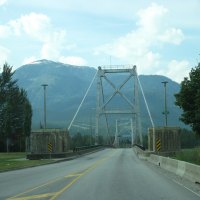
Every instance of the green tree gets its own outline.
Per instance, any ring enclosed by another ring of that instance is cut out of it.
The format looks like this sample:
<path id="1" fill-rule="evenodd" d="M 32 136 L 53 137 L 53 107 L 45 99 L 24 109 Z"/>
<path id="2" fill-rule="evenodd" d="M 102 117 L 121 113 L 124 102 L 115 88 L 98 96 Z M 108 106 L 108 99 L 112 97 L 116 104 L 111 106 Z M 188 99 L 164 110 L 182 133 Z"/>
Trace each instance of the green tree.
<path id="1" fill-rule="evenodd" d="M 17 84 L 17 80 L 13 80 L 13 76 L 14 72 L 12 72 L 12 68 L 8 64 L 4 64 L 2 74 L 0 74 L 0 139 L 1 137 L 5 141 L 7 151 L 9 151 L 9 147 L 11 142 L 14 143 L 18 143 L 15 141 L 19 141 L 19 137 L 20 139 L 20 145 L 16 144 L 16 146 L 21 146 L 22 137 L 24 142 L 25 141 L 25 137 L 30 135 L 31 127 L 32 110 L 31 105 L 27 97 L 27 94 L 25 90 L 19 88 Z"/>
<path id="2" fill-rule="evenodd" d="M 181 129 L 181 148 L 191 148 L 198 147 L 200 144 L 200 135 L 195 134 L 193 131 L 185 129 Z"/>
<path id="3" fill-rule="evenodd" d="M 12 68 L 6 62 L 3 67 L 3 71 L 0 77 L 0 127 L 1 135 L 4 140 L 6 139 L 7 147 L 10 140 L 9 139 L 11 136 L 12 131 L 13 133 L 12 124 L 13 126 L 11 119 L 12 111 L 11 113 L 12 107 L 12 106 L 10 103 L 12 99 L 12 92 L 16 89 L 15 84 L 16 86 L 16 81 L 12 81 L 12 75 L 13 77 Z"/>
<path id="4" fill-rule="evenodd" d="M 200 135 L 200 64 L 199 62 L 198 66 L 192 69 L 189 75 L 189 78 L 184 78 L 184 79 L 181 83 L 180 92 L 176 94 L 175 95 L 176 100 L 175 104 L 180 107 L 183 111 L 183 112 L 180 119 L 186 124 L 190 125 L 195 133 Z"/>

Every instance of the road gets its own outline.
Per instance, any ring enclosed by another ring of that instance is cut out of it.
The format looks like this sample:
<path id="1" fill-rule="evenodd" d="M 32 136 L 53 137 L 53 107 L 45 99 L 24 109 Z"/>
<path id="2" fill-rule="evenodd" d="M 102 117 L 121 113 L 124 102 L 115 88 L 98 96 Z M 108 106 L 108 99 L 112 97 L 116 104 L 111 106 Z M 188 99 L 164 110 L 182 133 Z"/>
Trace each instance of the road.
<path id="1" fill-rule="evenodd" d="M 0 173 L 0 199 L 19 200 L 42 199 L 79 200 L 159 200 L 199 200 L 200 196 L 196 194 L 173 181 L 172 179 L 161 173 L 158 173 L 156 168 L 147 164 L 147 162 L 139 160 L 132 149 L 107 149 L 72 160 L 54 164 L 19 170 L 2 173 Z"/>

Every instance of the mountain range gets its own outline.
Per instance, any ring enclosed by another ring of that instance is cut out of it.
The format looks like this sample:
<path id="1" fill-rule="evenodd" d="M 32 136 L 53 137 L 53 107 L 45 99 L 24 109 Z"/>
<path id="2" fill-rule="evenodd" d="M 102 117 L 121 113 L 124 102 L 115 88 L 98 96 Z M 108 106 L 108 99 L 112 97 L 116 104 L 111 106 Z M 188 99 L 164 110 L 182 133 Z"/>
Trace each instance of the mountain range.
<path id="1" fill-rule="evenodd" d="M 33 109 L 32 129 L 38 129 L 43 123 L 44 97 L 44 92 L 42 84 L 48 84 L 46 91 L 47 119 L 47 127 L 52 128 L 67 128 L 69 125 L 83 97 L 95 74 L 97 69 L 92 67 L 82 66 L 80 67 L 47 60 L 39 60 L 22 66 L 15 71 L 14 78 L 18 80 L 18 85 L 26 90 Z M 164 76 L 154 75 L 140 75 L 139 77 L 155 126 L 164 126 L 164 117 L 162 113 L 164 108 L 164 88 L 162 82 L 167 80 L 167 104 L 169 113 L 168 118 L 168 122 L 169 126 L 177 126 L 184 127 L 183 123 L 178 120 L 181 114 L 181 110 L 174 104 L 175 101 L 174 94 L 179 92 L 180 85 L 172 80 Z M 96 94 L 96 82 L 94 82 L 74 122 L 74 126 L 81 128 L 81 126 L 94 124 L 95 120 Z M 151 125 L 144 101 L 140 90 L 139 93 L 141 117 L 141 120 L 143 127 L 150 127 Z M 118 75 L 115 77 L 111 77 L 111 80 L 119 85 L 124 79 L 123 75 Z M 129 97 L 132 91 L 132 86 L 130 82 L 126 87 L 123 88 L 123 92 Z M 112 89 L 108 86 L 104 94 L 108 96 L 112 94 Z M 120 105 L 119 98 L 116 98 L 113 104 Z"/>

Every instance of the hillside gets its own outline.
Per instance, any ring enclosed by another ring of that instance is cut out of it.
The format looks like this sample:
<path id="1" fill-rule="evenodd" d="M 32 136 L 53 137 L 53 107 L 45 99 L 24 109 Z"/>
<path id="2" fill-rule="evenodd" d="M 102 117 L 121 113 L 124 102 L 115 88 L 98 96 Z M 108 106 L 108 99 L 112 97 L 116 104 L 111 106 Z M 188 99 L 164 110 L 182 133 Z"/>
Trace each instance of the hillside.
<path id="1" fill-rule="evenodd" d="M 15 73 L 15 77 L 18 81 L 19 85 L 27 90 L 29 98 L 33 107 L 33 128 L 39 128 L 39 126 L 43 121 L 43 89 L 41 85 L 45 83 L 48 84 L 47 91 L 47 126 L 50 127 L 69 127 L 68 126 L 88 87 L 97 69 L 90 67 L 79 67 L 46 60 L 40 60 L 27 65 L 25 65 L 17 69 Z M 164 100 L 164 91 L 162 81 L 166 80 L 169 82 L 167 86 L 167 96 L 169 115 L 169 125 L 174 126 L 184 126 L 179 120 L 180 112 L 179 108 L 174 105 L 174 94 L 179 91 L 179 84 L 163 76 L 151 75 L 142 75 L 139 76 L 154 122 L 156 126 L 162 126 L 164 123 L 164 116 L 162 116 Z M 96 103 L 96 81 L 92 87 L 84 103 L 76 120 L 76 123 L 94 123 L 95 110 L 94 110 Z M 142 124 L 146 127 L 150 126 L 150 122 L 141 93 L 140 94 L 140 101 Z M 124 92 L 128 95 L 132 92 L 130 85 L 124 88 Z M 123 80 L 123 76 L 119 76 L 111 80 L 115 81 L 119 81 L 119 83 Z M 111 91 L 111 88 L 107 88 L 107 92 Z M 119 103 L 117 99 L 115 103 Z"/>

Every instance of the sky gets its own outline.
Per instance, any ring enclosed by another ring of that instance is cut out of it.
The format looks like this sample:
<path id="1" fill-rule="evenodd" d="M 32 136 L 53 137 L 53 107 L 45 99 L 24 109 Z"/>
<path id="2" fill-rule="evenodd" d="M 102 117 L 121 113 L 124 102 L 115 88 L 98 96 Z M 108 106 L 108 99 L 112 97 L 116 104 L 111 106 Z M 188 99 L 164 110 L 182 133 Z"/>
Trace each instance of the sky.
<path id="1" fill-rule="evenodd" d="M 179 83 L 188 75 L 191 69 L 195 67 L 200 60 L 200 18 L 199 14 L 200 6 L 200 0 L 157 0 L 153 1 L 149 0 L 108 0 L 106 1 L 98 0 L 0 0 L 0 67 L 6 62 L 11 65 L 16 69 L 21 66 L 41 59 L 46 59 L 81 66 L 86 66 L 95 67 L 109 65 L 136 65 L 139 74 L 143 74 L 164 75 Z"/>

